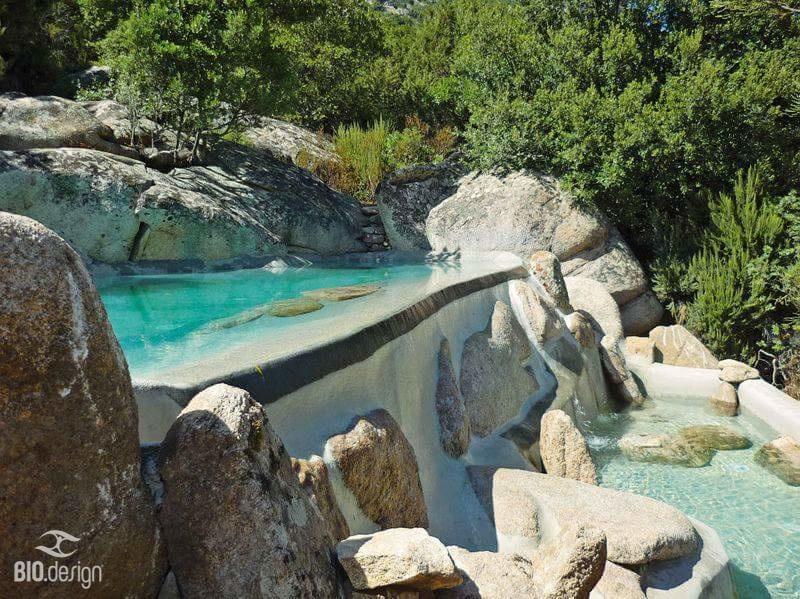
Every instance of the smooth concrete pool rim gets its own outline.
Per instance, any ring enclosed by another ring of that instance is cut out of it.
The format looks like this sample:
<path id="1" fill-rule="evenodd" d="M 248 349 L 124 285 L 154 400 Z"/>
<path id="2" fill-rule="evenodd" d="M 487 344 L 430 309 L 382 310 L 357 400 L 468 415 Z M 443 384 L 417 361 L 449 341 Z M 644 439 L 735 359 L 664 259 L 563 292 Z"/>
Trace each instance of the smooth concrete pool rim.
<path id="1" fill-rule="evenodd" d="M 516 266 L 499 267 L 496 271 L 442 287 L 408 306 L 388 316 L 345 335 L 287 355 L 242 366 L 227 365 L 222 359 L 214 364 L 224 364 L 221 374 L 190 380 L 170 383 L 148 380 L 133 380 L 135 394 L 165 396 L 183 407 L 199 392 L 217 383 L 226 383 L 246 390 L 261 404 L 266 405 L 329 374 L 367 359 L 382 346 L 407 333 L 449 303 L 472 294 L 510 281 L 529 277 L 529 273 L 517 256 L 503 252 L 494 253 L 515 258 Z"/>

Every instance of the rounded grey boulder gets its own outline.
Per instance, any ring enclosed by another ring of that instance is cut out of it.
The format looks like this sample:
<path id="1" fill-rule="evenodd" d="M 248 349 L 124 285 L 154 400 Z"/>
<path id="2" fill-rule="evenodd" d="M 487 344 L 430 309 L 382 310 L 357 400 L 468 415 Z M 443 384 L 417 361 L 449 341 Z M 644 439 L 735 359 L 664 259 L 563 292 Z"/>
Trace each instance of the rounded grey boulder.
<path id="1" fill-rule="evenodd" d="M 53 232 L 31 219 L 0 212 L 0 489 L 0 526 L 1 596 L 62 597 L 84 592 L 79 583 L 13 583 L 12 561 L 51 559 L 37 550 L 37 546 L 51 547 L 56 536 L 51 531 L 62 531 L 73 537 L 55 545 L 68 555 L 58 561 L 61 566 L 100 566 L 103 574 L 82 597 L 154 597 L 168 568 L 150 496 L 141 478 L 136 407 L 127 366 L 97 292 L 78 254 Z"/>

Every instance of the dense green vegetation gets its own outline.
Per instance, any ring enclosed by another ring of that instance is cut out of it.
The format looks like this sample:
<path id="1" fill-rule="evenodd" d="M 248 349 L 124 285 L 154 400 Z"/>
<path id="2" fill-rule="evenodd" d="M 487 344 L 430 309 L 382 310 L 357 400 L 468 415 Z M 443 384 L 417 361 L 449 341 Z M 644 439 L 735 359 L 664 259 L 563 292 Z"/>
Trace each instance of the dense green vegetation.
<path id="1" fill-rule="evenodd" d="M 307 165 L 332 184 L 368 201 L 386 171 L 415 161 L 441 158 L 457 142 L 467 158 L 480 168 L 530 168 L 558 175 L 582 201 L 600 206 L 620 228 L 652 273 L 656 290 L 677 321 L 684 322 L 718 353 L 756 360 L 758 349 L 782 356 L 782 365 L 797 364 L 800 268 L 800 94 L 800 0 L 657 0 L 645 3 L 610 0 L 440 0 L 403 18 L 377 10 L 364 0 L 305 0 L 283 4 L 260 0 L 3 0 L 0 4 L 0 52 L 5 68 L 4 87 L 37 94 L 51 90 L 64 71 L 96 61 L 114 67 L 113 94 L 137 115 L 152 117 L 180 134 L 177 142 L 188 148 L 240 127 L 245 114 L 280 116 L 333 135 L 340 161 Z"/>

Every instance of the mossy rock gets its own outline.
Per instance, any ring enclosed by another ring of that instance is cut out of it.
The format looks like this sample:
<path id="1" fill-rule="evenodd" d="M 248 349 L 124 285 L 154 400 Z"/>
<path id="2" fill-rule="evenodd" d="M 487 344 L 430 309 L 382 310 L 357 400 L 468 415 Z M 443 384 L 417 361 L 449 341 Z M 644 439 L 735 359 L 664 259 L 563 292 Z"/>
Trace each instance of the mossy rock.
<path id="1" fill-rule="evenodd" d="M 367 284 L 355 285 L 319 289 L 303 292 L 303 296 L 310 299 L 320 301 L 344 301 L 372 294 L 381 289 L 381 285 Z"/>
<path id="2" fill-rule="evenodd" d="M 746 449 L 752 447 L 752 442 L 745 436 L 727 427 L 719 425 L 698 425 L 684 428 L 679 432 L 679 436 L 687 443 L 701 447 L 717 450 L 733 450 Z"/>
<path id="3" fill-rule="evenodd" d="M 782 437 L 764 445 L 757 451 L 754 457 L 755 462 L 769 471 L 790 486 L 800 486 L 800 446 L 788 437 Z"/>
<path id="4" fill-rule="evenodd" d="M 628 459 L 641 462 L 678 465 L 692 468 L 707 466 L 715 453 L 714 449 L 688 443 L 680 436 L 672 436 L 664 434 L 643 435 L 642 433 L 624 436 L 619 442 L 619 448 Z"/>
<path id="5" fill-rule="evenodd" d="M 267 311 L 269 315 L 277 317 L 293 317 L 323 309 L 323 304 L 317 300 L 306 297 L 300 297 L 282 301 L 277 301 L 270 304 Z"/>

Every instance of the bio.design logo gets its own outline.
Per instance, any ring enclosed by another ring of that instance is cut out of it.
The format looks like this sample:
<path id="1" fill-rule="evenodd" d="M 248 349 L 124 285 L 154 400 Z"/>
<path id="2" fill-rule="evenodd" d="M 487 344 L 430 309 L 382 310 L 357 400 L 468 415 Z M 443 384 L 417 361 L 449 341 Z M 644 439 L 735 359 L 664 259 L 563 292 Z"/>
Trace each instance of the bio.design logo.
<path id="1" fill-rule="evenodd" d="M 83 589 L 88 589 L 96 582 L 102 582 L 102 566 L 97 565 L 91 566 L 82 565 L 80 561 L 70 566 L 54 561 L 49 565 L 37 560 L 38 561 L 18 561 L 14 563 L 13 570 L 14 582 L 59 583 L 79 583 Z M 66 558 L 76 553 L 78 548 L 71 548 L 73 544 L 78 543 L 80 538 L 66 532 L 54 529 L 43 533 L 39 538 L 52 537 L 52 546 L 39 545 L 34 548 L 58 560 Z"/>

